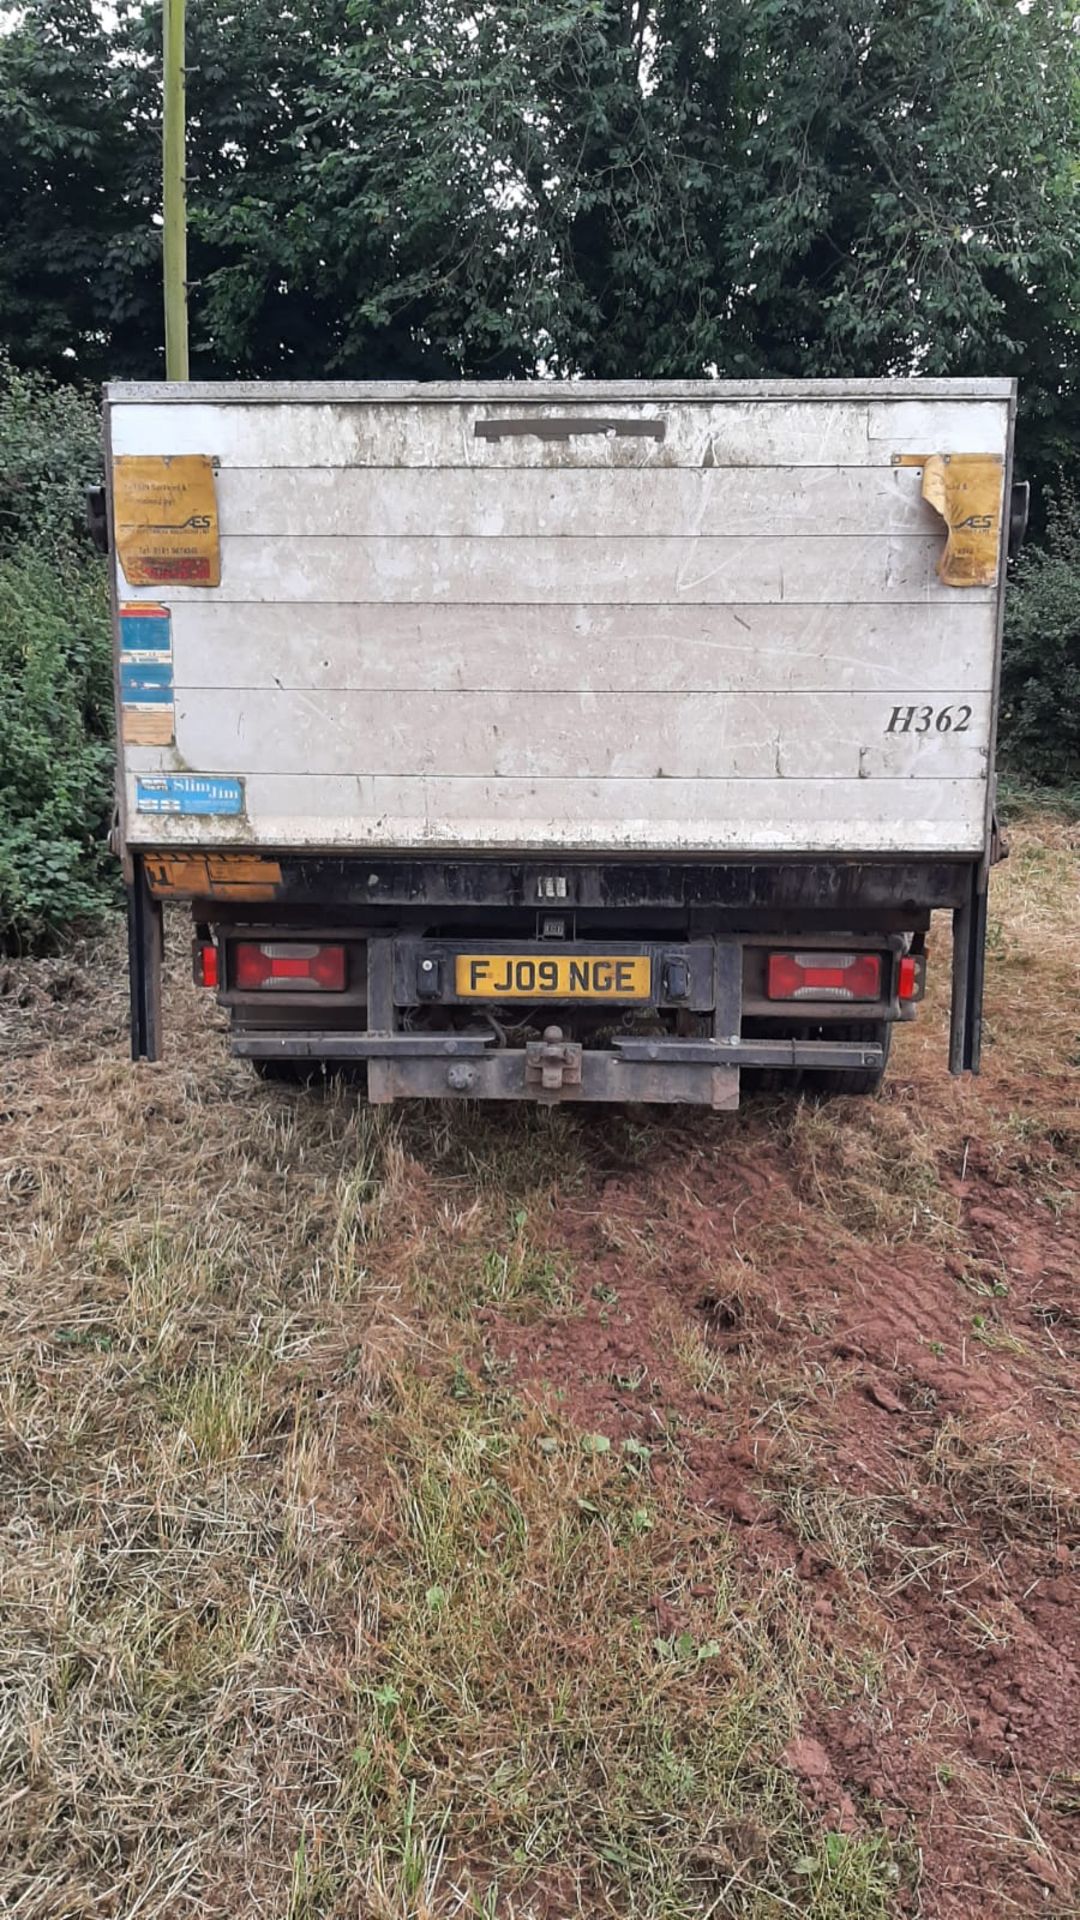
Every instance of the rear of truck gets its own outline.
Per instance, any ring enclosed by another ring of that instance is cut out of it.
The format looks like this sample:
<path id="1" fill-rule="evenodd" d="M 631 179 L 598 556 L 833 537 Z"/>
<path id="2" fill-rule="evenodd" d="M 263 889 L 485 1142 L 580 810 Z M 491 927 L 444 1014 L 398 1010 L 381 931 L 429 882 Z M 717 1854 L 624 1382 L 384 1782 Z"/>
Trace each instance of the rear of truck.
<path id="1" fill-rule="evenodd" d="M 953 914 L 953 1070 L 977 1067 L 987 875 L 992 852 L 993 753 L 1014 407 L 1011 381 L 387 385 L 116 385 L 107 390 L 108 508 L 115 591 L 120 837 L 129 890 L 134 1054 L 158 1054 L 163 902 L 191 904 L 196 978 L 229 1012 L 232 1049 L 271 1073 L 361 1063 L 370 1096 L 669 1102 L 735 1107 L 744 1068 L 865 1092 L 881 1078 L 893 1023 L 915 1014 L 931 912 Z"/>

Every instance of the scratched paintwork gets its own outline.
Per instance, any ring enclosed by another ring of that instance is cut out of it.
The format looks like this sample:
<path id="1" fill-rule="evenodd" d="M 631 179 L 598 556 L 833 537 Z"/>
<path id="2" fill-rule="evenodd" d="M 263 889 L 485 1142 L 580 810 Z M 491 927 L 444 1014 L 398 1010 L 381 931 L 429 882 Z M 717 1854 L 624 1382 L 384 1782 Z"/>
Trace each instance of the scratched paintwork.
<path id="1" fill-rule="evenodd" d="M 975 852 L 983 845 L 992 743 L 1000 582 L 954 590 L 938 576 L 946 534 L 911 459 L 936 452 L 1009 454 L 1010 388 L 1002 383 L 859 383 L 843 386 L 518 387 L 420 390 L 385 387 L 113 389 L 109 405 L 112 446 L 121 454 L 211 452 L 217 460 L 222 570 L 219 588 L 170 587 L 175 662 L 176 746 L 124 745 L 125 831 L 133 843 L 201 847 L 898 853 Z M 134 809 L 135 779 L 176 769 L 243 781 L 243 814 L 234 818 L 140 816 Z M 648 432 L 561 434 L 566 422 L 607 420 L 615 408 Z M 559 439 L 528 430 L 545 417 L 559 422 Z M 507 419 L 526 430 L 493 433 Z"/>

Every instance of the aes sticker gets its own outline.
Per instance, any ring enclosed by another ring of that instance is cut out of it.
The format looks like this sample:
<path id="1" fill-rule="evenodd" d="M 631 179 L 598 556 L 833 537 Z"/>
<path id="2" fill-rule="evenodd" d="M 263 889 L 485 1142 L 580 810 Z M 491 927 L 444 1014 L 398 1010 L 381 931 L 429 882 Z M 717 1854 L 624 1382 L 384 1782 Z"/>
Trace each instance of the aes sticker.
<path id="1" fill-rule="evenodd" d="M 118 456 L 114 461 L 114 501 L 115 541 L 119 560 L 128 583 L 133 586 L 176 584 L 215 587 L 221 583 L 221 565 L 214 462 L 210 455 L 149 456 Z"/>

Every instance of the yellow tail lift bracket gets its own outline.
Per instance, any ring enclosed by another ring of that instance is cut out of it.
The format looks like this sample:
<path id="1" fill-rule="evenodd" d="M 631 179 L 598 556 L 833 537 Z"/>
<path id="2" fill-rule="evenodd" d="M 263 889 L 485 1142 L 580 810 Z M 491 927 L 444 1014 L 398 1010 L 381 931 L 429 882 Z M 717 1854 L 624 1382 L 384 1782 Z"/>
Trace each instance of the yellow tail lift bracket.
<path id="1" fill-rule="evenodd" d="M 893 455 L 893 466 L 922 468 L 922 496 L 944 520 L 948 533 L 945 548 L 936 566 L 943 584 L 957 588 L 994 585 L 998 577 L 1004 474 L 1004 460 L 997 454 L 968 453 L 921 455 L 911 454 Z"/>

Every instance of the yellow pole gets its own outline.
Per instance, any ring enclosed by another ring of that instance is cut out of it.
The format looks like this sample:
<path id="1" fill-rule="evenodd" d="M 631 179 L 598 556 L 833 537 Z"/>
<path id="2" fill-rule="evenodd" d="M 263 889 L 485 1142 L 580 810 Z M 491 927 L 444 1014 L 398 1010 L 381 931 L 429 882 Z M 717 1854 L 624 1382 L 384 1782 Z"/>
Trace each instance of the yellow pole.
<path id="1" fill-rule="evenodd" d="M 189 378 L 187 287 L 186 178 L 185 157 L 185 0 L 163 0 L 163 238 L 165 361 L 166 379 L 183 382 Z"/>

